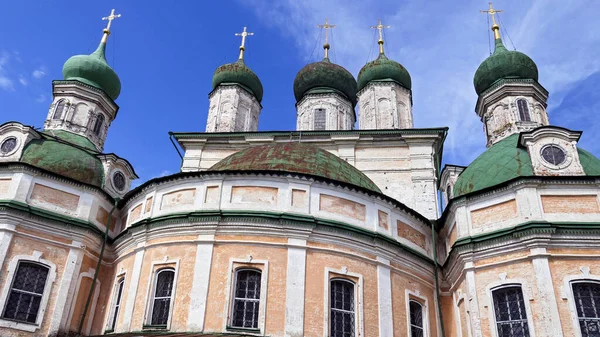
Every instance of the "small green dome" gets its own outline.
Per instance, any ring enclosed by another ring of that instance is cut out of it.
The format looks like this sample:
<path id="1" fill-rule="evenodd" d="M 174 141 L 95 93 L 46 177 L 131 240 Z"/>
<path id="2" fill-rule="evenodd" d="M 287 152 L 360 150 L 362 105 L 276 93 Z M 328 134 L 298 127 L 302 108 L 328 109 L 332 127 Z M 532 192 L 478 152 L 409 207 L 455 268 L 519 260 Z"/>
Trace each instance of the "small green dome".
<path id="1" fill-rule="evenodd" d="M 106 44 L 101 42 L 96 51 L 90 55 L 77 55 L 73 56 L 66 61 L 63 67 L 63 76 L 65 80 L 76 80 L 102 90 L 112 99 L 116 100 L 120 93 L 121 89 L 121 83 L 119 78 L 116 73 L 108 64 L 105 57 L 105 52 Z"/>
<path id="2" fill-rule="evenodd" d="M 477 93 L 479 95 L 489 88 L 492 84 L 501 79 L 509 78 L 516 79 L 529 79 L 538 80 L 538 70 L 536 65 L 530 57 L 518 51 L 508 51 L 503 44 L 501 39 L 496 39 L 494 53 L 490 56 L 480 65 L 475 74 L 474 79 L 474 86 Z"/>
<path id="3" fill-rule="evenodd" d="M 92 143 L 84 137 L 72 134 L 65 131 L 53 131 L 47 135 L 53 135 L 61 139 L 62 141 L 47 137 L 31 141 L 25 148 L 20 161 L 60 175 L 68 177 L 81 182 L 99 187 L 102 187 L 104 175 L 104 171 L 102 163 L 94 154 L 94 147 Z"/>
<path id="4" fill-rule="evenodd" d="M 277 171 L 313 175 L 358 186 L 373 191 L 381 193 L 377 185 L 358 169 L 337 156 L 315 146 L 297 142 L 295 143 L 278 143 L 248 148 L 233 154 L 220 161 L 210 168 L 211 171 Z"/>
<path id="5" fill-rule="evenodd" d="M 527 150 L 518 146 L 519 134 L 514 134 L 493 145 L 473 161 L 460 175 L 454 187 L 453 192 L 454 197 L 477 191 L 503 183 L 518 177 L 534 176 L 531 160 Z M 585 150 L 578 148 L 578 153 L 580 161 L 586 175 L 600 175 L 600 160 Z"/>
<path id="6" fill-rule="evenodd" d="M 312 63 L 307 65 L 298 72 L 294 81 L 294 94 L 297 102 L 301 100 L 305 94 L 314 89 L 332 89 L 337 92 L 343 94 L 355 107 L 357 100 L 356 96 L 357 90 L 357 85 L 353 75 L 344 68 L 331 62 L 327 57 L 321 61 Z"/>
<path id="7" fill-rule="evenodd" d="M 411 91 L 412 84 L 410 75 L 406 69 L 399 63 L 389 59 L 382 52 L 377 59 L 366 64 L 360 71 L 358 75 L 358 91 L 361 91 L 370 81 L 390 81 L 394 82 Z"/>
<path id="8" fill-rule="evenodd" d="M 241 85 L 252 93 L 259 102 L 261 102 L 263 97 L 263 86 L 257 75 L 249 68 L 245 64 L 241 59 L 236 62 L 222 65 L 215 70 L 212 80 L 212 87 L 214 91 L 219 85 L 224 84 L 233 83 Z"/>

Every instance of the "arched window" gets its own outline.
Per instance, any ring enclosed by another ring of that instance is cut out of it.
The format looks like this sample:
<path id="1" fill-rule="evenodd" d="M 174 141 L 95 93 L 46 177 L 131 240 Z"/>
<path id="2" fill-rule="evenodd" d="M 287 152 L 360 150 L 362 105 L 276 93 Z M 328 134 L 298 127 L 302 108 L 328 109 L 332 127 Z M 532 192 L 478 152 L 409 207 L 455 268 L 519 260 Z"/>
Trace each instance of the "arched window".
<path id="1" fill-rule="evenodd" d="M 509 286 L 494 290 L 492 293 L 496 325 L 498 336 L 504 336 L 525 337 L 529 336 L 529 330 L 526 312 L 524 297 L 520 286 Z"/>
<path id="2" fill-rule="evenodd" d="M 314 130 L 326 130 L 326 110 L 322 108 L 318 108 L 320 109 L 315 109 L 314 114 Z"/>
<path id="3" fill-rule="evenodd" d="M 123 290 L 125 280 L 123 276 L 117 282 L 115 289 L 114 288 L 113 301 L 112 313 L 110 316 L 108 327 L 109 332 L 115 329 L 120 309 Z"/>
<path id="4" fill-rule="evenodd" d="M 258 324 L 260 303 L 261 281 L 261 271 L 252 269 L 238 269 L 235 274 L 235 287 L 233 295 L 233 308 L 231 317 L 231 327 L 250 328 L 258 328 Z"/>
<path id="5" fill-rule="evenodd" d="M 166 326 L 169 318 L 173 287 L 175 271 L 171 268 L 164 268 L 166 269 L 161 269 L 156 272 L 154 289 L 152 301 L 152 306 L 150 314 L 150 325 L 157 326 Z"/>
<path id="6" fill-rule="evenodd" d="M 35 262 L 23 261 L 19 261 L 17 269 L 14 275 L 2 317 L 6 319 L 30 323 L 36 323 L 49 271 L 48 267 Z"/>
<path id="7" fill-rule="evenodd" d="M 349 280 L 343 279 L 332 279 L 330 285 L 330 337 L 354 337 L 355 333 L 355 284 Z"/>
<path id="8" fill-rule="evenodd" d="M 423 309 L 423 306 L 418 302 L 414 300 L 409 300 L 410 322 L 410 337 L 423 337 L 424 335 Z"/>
<path id="9" fill-rule="evenodd" d="M 52 119 L 59 120 L 63 118 L 63 113 L 65 109 L 66 102 L 63 98 L 56 103 Z"/>
<path id="10" fill-rule="evenodd" d="M 517 106 L 519 114 L 520 120 L 526 122 L 532 121 L 531 120 L 530 114 L 529 110 L 528 103 L 525 99 L 518 99 L 517 102 Z"/>
<path id="11" fill-rule="evenodd" d="M 95 121 L 93 129 L 93 133 L 97 135 L 100 135 L 101 129 L 104 123 L 104 117 L 102 114 L 98 114 Z"/>
<path id="12" fill-rule="evenodd" d="M 586 282 L 578 282 L 572 284 L 574 299 L 582 337 L 594 336 L 598 336 L 600 329 L 600 283 Z"/>

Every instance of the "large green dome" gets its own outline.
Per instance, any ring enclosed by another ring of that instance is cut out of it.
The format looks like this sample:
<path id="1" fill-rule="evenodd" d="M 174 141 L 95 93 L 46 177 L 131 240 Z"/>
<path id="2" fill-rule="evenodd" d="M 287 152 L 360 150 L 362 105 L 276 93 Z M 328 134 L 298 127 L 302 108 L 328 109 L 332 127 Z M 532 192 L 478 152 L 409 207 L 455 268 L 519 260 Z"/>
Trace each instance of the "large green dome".
<path id="1" fill-rule="evenodd" d="M 474 86 L 477 93 L 479 95 L 489 88 L 492 84 L 501 79 L 529 79 L 538 80 L 538 70 L 536 65 L 530 57 L 520 52 L 507 50 L 503 44 L 501 38 L 495 39 L 495 48 L 494 53 L 490 56 L 480 65 L 475 74 L 474 79 Z"/>
<path id="2" fill-rule="evenodd" d="M 390 81 L 394 82 L 411 91 L 412 84 L 410 75 L 406 69 L 399 63 L 389 59 L 382 52 L 377 59 L 366 64 L 360 71 L 358 75 L 358 91 L 361 91 L 370 81 Z"/>
<path id="3" fill-rule="evenodd" d="M 102 187 L 104 175 L 104 171 L 102 163 L 95 155 L 94 147 L 92 143 L 84 137 L 80 136 L 64 131 L 53 130 L 41 139 L 31 141 L 25 148 L 20 161 L 78 181 L 99 187 Z M 48 136 L 53 136 L 59 138 L 59 140 Z"/>
<path id="4" fill-rule="evenodd" d="M 232 83 L 239 84 L 251 92 L 260 103 L 263 97 L 263 87 L 261 82 L 256 74 L 251 69 L 247 67 L 242 59 L 241 59 L 236 62 L 222 65 L 216 69 L 212 79 L 212 84 L 213 90 L 217 88 L 218 85 Z"/>
<path id="5" fill-rule="evenodd" d="M 65 80 L 76 80 L 100 89 L 104 91 L 111 99 L 116 100 L 120 93 L 121 89 L 121 83 L 119 78 L 116 73 L 108 64 L 105 57 L 105 50 L 106 46 L 105 42 L 101 42 L 96 51 L 90 55 L 77 55 L 73 56 L 66 61 L 63 67 L 63 76 Z"/>
<path id="6" fill-rule="evenodd" d="M 233 154 L 220 161 L 210 168 L 211 171 L 278 171 L 304 174 L 322 177 L 333 180 L 355 185 L 373 191 L 381 193 L 377 185 L 358 169 L 337 156 L 315 146 L 297 142 L 295 143 L 278 143 L 248 148 Z"/>
<path id="7" fill-rule="evenodd" d="M 320 89 L 333 90 L 344 95 L 355 106 L 357 101 L 356 95 L 357 91 L 357 85 L 353 75 L 344 68 L 331 62 L 327 57 L 321 61 L 312 63 L 307 65 L 298 72 L 294 81 L 294 93 L 297 103 L 310 91 L 314 89 Z"/>

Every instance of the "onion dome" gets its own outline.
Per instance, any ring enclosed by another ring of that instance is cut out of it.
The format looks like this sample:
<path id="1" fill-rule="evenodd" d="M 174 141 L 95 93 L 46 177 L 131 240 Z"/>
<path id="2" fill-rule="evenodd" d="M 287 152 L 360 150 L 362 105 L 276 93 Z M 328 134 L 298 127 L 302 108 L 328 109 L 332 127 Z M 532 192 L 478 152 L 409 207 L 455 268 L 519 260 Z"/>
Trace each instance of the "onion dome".
<path id="1" fill-rule="evenodd" d="M 366 64 L 360 71 L 358 75 L 358 91 L 361 91 L 368 83 L 373 81 L 386 82 L 395 82 L 406 89 L 411 90 L 411 77 L 407 70 L 399 63 L 389 59 L 382 52 L 377 59 Z"/>
<path id="2" fill-rule="evenodd" d="M 351 73 L 344 68 L 331 62 L 327 56 L 321 61 L 312 63 L 307 65 L 298 72 L 294 81 L 294 94 L 297 102 L 301 100 L 306 94 L 316 90 L 332 91 L 343 95 L 355 106 L 357 101 L 356 95 L 357 91 L 357 86 L 356 81 Z"/>
<path id="3" fill-rule="evenodd" d="M 215 70 L 212 80 L 212 88 L 215 89 L 220 85 L 237 84 L 241 86 L 248 91 L 253 94 L 256 99 L 261 103 L 263 96 L 263 86 L 257 75 L 249 68 L 245 64 L 242 57 L 236 62 L 222 65 Z"/>
<path id="4" fill-rule="evenodd" d="M 210 168 L 211 171 L 234 171 L 238 172 L 251 171 L 272 171 L 295 173 L 320 177 L 353 185 L 369 190 L 381 193 L 377 185 L 358 169 L 337 156 L 315 146 L 302 143 L 277 143 L 260 146 L 251 147 L 233 154 L 220 161 Z"/>

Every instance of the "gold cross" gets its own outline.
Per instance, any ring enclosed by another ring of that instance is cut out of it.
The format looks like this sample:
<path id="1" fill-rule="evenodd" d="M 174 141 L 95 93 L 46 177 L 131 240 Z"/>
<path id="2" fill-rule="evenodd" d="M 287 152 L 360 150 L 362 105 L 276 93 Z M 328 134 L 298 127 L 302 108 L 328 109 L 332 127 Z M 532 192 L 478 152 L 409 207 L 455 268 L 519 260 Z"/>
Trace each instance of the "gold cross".
<path id="1" fill-rule="evenodd" d="M 378 21 L 378 25 L 376 26 L 370 26 L 370 28 L 374 28 L 378 30 L 379 32 L 379 38 L 378 42 L 380 51 L 380 54 L 383 54 L 383 43 L 384 45 L 383 36 L 383 29 L 386 28 L 390 28 L 390 26 L 388 25 L 386 26 L 382 25 L 380 18 Z"/>
<path id="2" fill-rule="evenodd" d="M 499 30 L 499 26 L 496 21 L 495 18 L 495 14 L 498 13 L 503 12 L 503 10 L 497 10 L 493 8 L 493 6 L 492 2 L 489 2 L 489 10 L 480 10 L 481 13 L 487 13 L 491 15 L 493 24 L 491 29 L 494 31 L 495 40 L 500 38 Z"/>
<path id="3" fill-rule="evenodd" d="M 121 14 L 113 14 L 115 13 L 115 9 L 112 9 L 110 15 L 106 17 L 103 17 L 102 20 L 107 20 L 108 22 L 106 27 L 104 30 L 104 34 L 102 40 L 105 44 L 108 37 L 109 34 L 110 36 L 110 28 L 113 20 L 117 18 L 121 17 Z"/>
<path id="4" fill-rule="evenodd" d="M 325 20 L 325 24 L 320 24 L 316 26 L 319 28 L 324 28 L 325 30 L 325 42 L 323 47 L 324 47 L 325 54 L 325 58 L 328 58 L 328 51 L 330 47 L 329 43 L 328 42 L 328 30 L 336 27 L 336 25 L 333 25 L 329 24 L 328 19 L 327 17 Z"/>
<path id="5" fill-rule="evenodd" d="M 240 47 L 239 46 L 240 52 L 239 59 L 242 60 L 243 60 L 244 53 L 245 49 L 245 41 L 247 36 L 251 36 L 255 34 L 251 32 L 247 32 L 247 27 L 243 27 L 243 32 L 239 33 L 235 33 L 236 36 L 242 36 L 242 41 Z"/>

